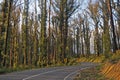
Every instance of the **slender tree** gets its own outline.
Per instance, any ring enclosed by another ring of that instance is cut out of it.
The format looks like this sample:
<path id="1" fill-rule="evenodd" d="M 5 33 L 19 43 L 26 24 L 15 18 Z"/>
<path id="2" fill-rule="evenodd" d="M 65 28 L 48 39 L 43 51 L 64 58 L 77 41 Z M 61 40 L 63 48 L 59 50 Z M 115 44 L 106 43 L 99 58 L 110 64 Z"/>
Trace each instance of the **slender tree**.
<path id="1" fill-rule="evenodd" d="M 13 4 L 13 0 L 12 1 L 8 1 L 8 17 L 7 17 L 7 26 L 6 26 L 6 39 L 5 39 L 5 49 L 4 49 L 5 55 L 8 55 L 10 50 L 10 35 L 11 35 L 11 24 L 10 24 L 10 20 L 11 20 L 11 10 L 12 10 L 12 4 Z M 6 61 L 7 59 L 5 61 L 5 65 L 7 67 L 8 63 Z M 12 53 L 10 53 L 10 58 Z M 11 66 L 11 61 L 10 61 L 10 66 Z M 11 59 L 10 59 L 11 60 Z"/>
<path id="2" fill-rule="evenodd" d="M 89 4 L 90 17 L 92 18 L 92 19 L 94 23 L 95 28 L 94 37 L 94 49 L 97 55 L 99 56 L 100 54 L 100 48 L 99 35 L 99 25 L 98 25 L 100 21 L 99 19 L 98 6 L 98 2 L 94 4 L 93 5 L 91 1 Z"/>
<path id="3" fill-rule="evenodd" d="M 23 53 L 24 59 L 23 57 L 24 65 L 27 65 L 28 61 L 27 62 L 28 58 L 28 56 L 29 52 L 28 54 L 29 50 L 29 31 L 28 22 L 28 18 L 29 4 L 29 0 L 24 0 L 24 9 L 23 16 L 22 29 L 22 34 L 23 48 Z"/>
<path id="4" fill-rule="evenodd" d="M 40 25 L 41 29 L 40 32 L 41 30 L 40 35 L 40 52 L 38 64 L 43 66 L 44 63 L 46 63 L 46 57 L 47 59 L 46 55 L 47 57 L 46 50 L 47 48 L 46 39 L 47 41 L 46 36 L 46 25 L 47 13 L 46 8 L 47 10 L 47 0 L 41 0 L 39 2 L 41 3 L 40 7 L 41 9 L 41 14 Z"/>
<path id="5" fill-rule="evenodd" d="M 118 49 L 117 46 L 116 38 L 115 29 L 113 16 L 111 3 L 111 0 L 108 0 L 108 8 L 110 17 L 110 21 L 112 30 L 113 38 L 113 46 L 114 44 L 113 48 L 113 52 L 114 52 Z"/>

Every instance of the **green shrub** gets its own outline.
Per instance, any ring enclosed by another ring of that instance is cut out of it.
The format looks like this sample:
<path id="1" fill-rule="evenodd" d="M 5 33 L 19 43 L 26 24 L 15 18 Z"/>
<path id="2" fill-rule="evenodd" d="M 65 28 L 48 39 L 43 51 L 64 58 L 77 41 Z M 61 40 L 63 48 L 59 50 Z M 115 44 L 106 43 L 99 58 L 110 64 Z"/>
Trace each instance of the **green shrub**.
<path id="1" fill-rule="evenodd" d="M 110 62 L 113 63 L 117 63 L 120 59 L 120 50 L 119 50 L 117 51 L 115 52 L 117 53 L 113 53 L 113 54 L 110 58 Z"/>

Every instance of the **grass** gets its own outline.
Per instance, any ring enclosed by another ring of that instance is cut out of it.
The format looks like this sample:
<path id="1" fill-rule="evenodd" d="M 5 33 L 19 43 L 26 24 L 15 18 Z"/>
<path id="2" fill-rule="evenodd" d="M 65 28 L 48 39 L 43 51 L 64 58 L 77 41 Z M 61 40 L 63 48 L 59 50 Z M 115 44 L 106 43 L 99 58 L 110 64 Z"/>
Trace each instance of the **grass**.
<path id="1" fill-rule="evenodd" d="M 25 70 L 27 69 L 15 68 L 0 68 L 0 74 L 11 73 L 9 72 L 20 71 Z"/>
<path id="2" fill-rule="evenodd" d="M 16 69 L 4 68 L 0 68 L 0 74 L 2 74 L 9 73 L 15 71 L 19 71 Z M 20 70 L 20 69 L 19 68 L 19 70 Z"/>
<path id="3" fill-rule="evenodd" d="M 120 50 L 119 50 L 117 51 L 115 52 L 117 53 L 109 53 L 109 56 L 105 63 L 103 63 L 103 67 L 101 69 L 102 72 L 101 73 L 107 77 L 111 79 L 118 80 L 120 80 L 120 67 L 119 69 L 120 65 Z"/>
<path id="4" fill-rule="evenodd" d="M 118 62 L 114 64 L 112 63 L 106 63 L 101 70 L 103 71 L 101 73 L 105 75 L 106 77 L 116 80 L 120 80 L 120 70 L 119 65 L 120 67 L 120 61 L 118 61 Z"/>
<path id="5" fill-rule="evenodd" d="M 75 76 L 73 80 L 111 80 L 107 78 L 106 78 L 101 74 L 100 73 L 100 66 L 91 68 L 83 70 L 82 70 Z"/>

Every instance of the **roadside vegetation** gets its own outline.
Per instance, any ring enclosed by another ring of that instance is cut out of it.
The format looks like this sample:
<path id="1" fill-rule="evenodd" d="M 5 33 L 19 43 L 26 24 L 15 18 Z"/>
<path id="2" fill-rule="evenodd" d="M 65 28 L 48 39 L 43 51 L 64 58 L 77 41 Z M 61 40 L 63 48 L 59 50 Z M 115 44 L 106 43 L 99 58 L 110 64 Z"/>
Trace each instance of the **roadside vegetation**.
<path id="1" fill-rule="evenodd" d="M 106 59 L 105 56 L 102 56 L 98 58 L 97 57 L 93 59 L 93 55 L 92 58 L 81 58 L 76 61 L 81 62 L 91 62 L 100 64 L 96 67 L 83 70 L 82 70 L 78 73 L 77 74 L 74 78 L 74 80 L 119 80 L 120 78 L 120 67 L 119 69 L 120 63 L 120 50 L 117 50 L 119 51 L 115 51 L 117 52 L 113 54 L 114 53 L 109 53 L 108 57 Z"/>
<path id="2" fill-rule="evenodd" d="M 103 65 L 101 69 L 101 73 L 108 78 L 115 80 L 119 80 L 120 78 L 120 50 L 116 51 L 116 53 L 112 54 L 111 55 L 106 61 L 107 62 L 103 63 Z"/>
<path id="3" fill-rule="evenodd" d="M 95 68 L 91 68 L 83 70 L 82 70 L 75 76 L 73 80 L 112 80 L 108 78 L 107 78 L 101 74 L 100 73 L 100 68 L 98 67 L 93 67 Z"/>

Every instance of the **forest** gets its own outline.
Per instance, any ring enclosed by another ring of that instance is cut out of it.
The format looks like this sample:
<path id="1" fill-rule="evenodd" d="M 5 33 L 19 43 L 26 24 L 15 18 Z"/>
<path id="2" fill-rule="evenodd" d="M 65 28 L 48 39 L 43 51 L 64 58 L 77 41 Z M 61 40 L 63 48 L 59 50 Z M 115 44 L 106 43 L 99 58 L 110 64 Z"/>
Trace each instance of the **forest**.
<path id="1" fill-rule="evenodd" d="M 89 58 L 91 56 L 99 57 L 103 56 L 108 59 L 111 55 L 116 53 L 116 51 L 120 53 L 119 48 L 120 50 L 120 0 L 0 0 L 0 68 L 11 68 L 9 69 L 22 68 L 43 67 L 51 65 L 55 65 L 66 64 L 66 65 L 73 59 L 79 59 L 83 57 Z M 119 58 L 120 60 L 120 56 L 119 54 Z"/>

